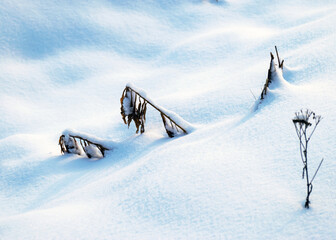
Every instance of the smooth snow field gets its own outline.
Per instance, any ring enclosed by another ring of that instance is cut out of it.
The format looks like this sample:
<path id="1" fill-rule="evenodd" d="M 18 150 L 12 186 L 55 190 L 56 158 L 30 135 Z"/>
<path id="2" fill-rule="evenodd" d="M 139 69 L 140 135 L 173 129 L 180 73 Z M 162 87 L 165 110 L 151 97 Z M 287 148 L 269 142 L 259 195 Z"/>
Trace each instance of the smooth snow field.
<path id="1" fill-rule="evenodd" d="M 0 240 L 58 239 L 62 240 L 85 239 L 287 239 L 336 239 L 336 8 L 336 1 L 297 1 L 221 0 L 151 1 L 121 0 L 74 1 L 60 0 L 0 0 Z M 128 129 L 120 116 L 120 98 L 127 83 L 142 89 L 159 105 L 179 115 L 194 127 L 190 134 L 173 138 L 167 136 L 159 113 L 148 105 L 145 134 L 136 134 L 134 124 Z M 296 112 L 307 107 L 323 117 L 309 143 L 308 154 L 310 176 L 314 173 L 321 159 L 324 161 L 313 183 L 310 209 L 305 209 L 306 181 L 302 179 L 302 165 L 298 140 L 292 120 Z M 97 159 L 71 154 L 62 155 L 57 141 L 64 129 L 71 129 L 91 135 L 115 146 L 104 158 Z M 264 101 L 253 109 L 265 83 L 270 62 L 270 52 L 275 53 L 275 44 L 284 63 L 283 75 L 272 87 Z"/>

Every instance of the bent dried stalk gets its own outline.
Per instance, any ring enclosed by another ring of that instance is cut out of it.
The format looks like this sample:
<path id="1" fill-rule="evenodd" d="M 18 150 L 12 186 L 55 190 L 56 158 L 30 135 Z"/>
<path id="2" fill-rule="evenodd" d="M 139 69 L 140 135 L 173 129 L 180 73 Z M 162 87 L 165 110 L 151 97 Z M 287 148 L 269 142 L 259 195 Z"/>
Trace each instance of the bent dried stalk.
<path id="1" fill-rule="evenodd" d="M 64 135 L 64 134 L 60 136 L 59 140 L 59 144 L 61 149 L 61 153 L 71 153 L 80 155 L 84 152 L 88 158 L 94 157 L 97 158 L 104 157 L 105 155 L 105 151 L 109 150 L 109 149 L 101 145 L 102 144 L 95 143 L 91 141 L 80 136 L 70 135 Z"/>
<path id="2" fill-rule="evenodd" d="M 155 109 L 160 112 L 166 131 L 169 137 L 174 137 L 179 133 L 183 133 L 187 134 L 187 131 L 177 123 L 169 116 L 165 113 L 158 107 L 143 96 L 140 93 L 128 86 L 126 86 L 123 92 L 120 100 L 121 104 L 121 112 L 122 118 L 125 124 L 129 127 L 131 122 L 134 121 L 136 128 L 136 133 L 139 133 L 139 127 L 142 134 L 145 130 L 146 113 L 147 109 L 147 104 L 151 105 Z"/>

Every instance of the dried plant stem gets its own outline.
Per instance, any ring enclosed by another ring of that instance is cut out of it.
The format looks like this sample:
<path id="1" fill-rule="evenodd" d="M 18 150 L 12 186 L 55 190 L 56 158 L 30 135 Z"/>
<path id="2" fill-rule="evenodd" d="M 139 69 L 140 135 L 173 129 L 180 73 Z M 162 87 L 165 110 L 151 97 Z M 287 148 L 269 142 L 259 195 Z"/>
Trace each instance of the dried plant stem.
<path id="1" fill-rule="evenodd" d="M 157 107 L 154 104 L 149 101 L 139 93 L 131 88 L 129 87 L 128 87 L 129 89 L 138 95 L 142 98 L 149 104 L 158 111 L 164 116 L 172 122 L 177 126 L 185 133 L 187 133 L 187 131 L 183 128 L 167 115 L 163 112 Z"/>
<path id="2" fill-rule="evenodd" d="M 128 86 L 127 85 L 122 94 L 121 101 L 121 111 L 122 117 L 125 123 L 129 125 L 132 120 L 134 120 L 138 131 L 139 126 L 141 126 L 141 133 L 145 132 L 144 131 L 144 126 L 146 110 L 146 105 L 147 103 L 155 109 L 160 112 L 166 130 L 169 137 L 174 137 L 174 132 L 169 130 L 172 129 L 176 129 L 177 133 L 181 131 L 187 134 L 187 131 L 169 116 L 165 113 L 157 106 L 143 96 L 137 91 Z M 124 107 L 124 99 L 127 98 L 127 92 L 130 92 L 130 107 L 133 107 L 133 113 L 127 115 L 126 111 Z M 136 109 L 137 99 L 139 102 L 138 106 L 136 111 Z M 128 121 L 126 123 L 126 117 Z M 170 128 L 168 130 L 167 125 Z M 135 95 L 133 98 L 133 94 Z"/>
<path id="3" fill-rule="evenodd" d="M 280 60 L 278 52 L 277 47 L 278 46 L 275 46 L 275 48 L 277 56 L 278 64 L 279 68 L 283 69 L 283 65 L 284 61 L 283 59 L 280 64 Z"/>
<path id="4" fill-rule="evenodd" d="M 267 78 L 262 91 L 260 97 L 261 100 L 263 100 L 265 96 L 266 94 L 267 96 L 267 90 L 270 84 L 273 80 L 272 75 L 272 70 L 274 66 L 273 65 L 274 56 L 273 55 L 271 51 L 270 54 L 271 58 L 270 63 L 270 68 L 269 66 Z M 278 62 L 278 66 L 282 71 L 283 67 L 284 60 L 281 61 L 281 63 L 280 63 L 280 59 L 276 45 L 275 48 Z"/>
<path id="5" fill-rule="evenodd" d="M 315 131 L 317 126 L 320 122 L 322 116 L 318 116 L 313 112 L 309 110 L 304 111 L 302 110 L 296 113 L 293 121 L 295 128 L 300 144 L 300 154 L 303 165 L 302 176 L 303 180 L 306 176 L 307 195 L 306 197 L 305 208 L 309 208 L 310 201 L 309 198 L 311 193 L 313 189 L 313 181 L 322 164 L 324 159 L 322 159 L 311 180 L 309 179 L 308 156 L 308 144 L 312 136 Z M 313 124 L 308 121 L 311 117 L 315 121 L 313 130 L 308 135 L 307 130 Z"/>
<path id="6" fill-rule="evenodd" d="M 262 101 L 267 93 L 267 90 L 269 86 L 272 81 L 272 70 L 271 72 L 273 65 L 273 61 L 274 57 L 271 51 L 270 54 L 271 58 L 270 62 L 270 66 L 268 70 L 268 75 L 261 94 L 260 98 Z"/>

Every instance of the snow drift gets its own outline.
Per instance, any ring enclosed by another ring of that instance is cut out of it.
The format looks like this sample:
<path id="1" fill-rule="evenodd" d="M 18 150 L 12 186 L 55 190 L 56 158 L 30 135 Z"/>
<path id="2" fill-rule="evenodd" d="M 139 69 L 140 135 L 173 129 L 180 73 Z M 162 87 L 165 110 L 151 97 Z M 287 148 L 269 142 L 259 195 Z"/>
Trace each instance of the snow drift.
<path id="1" fill-rule="evenodd" d="M 335 177 L 335 97 L 335 36 L 336 8 L 335 1 L 284 1 L 280 3 L 245 0 L 233 1 L 147 1 L 30 1 L 5 0 L 0 3 L 0 204 L 0 239 L 270 239 L 332 239 L 336 236 Z M 135 135 L 135 128 L 128 131 L 120 118 L 120 94 L 128 81 L 147 90 L 158 105 L 167 106 L 197 127 L 197 131 L 179 138 L 167 138 L 159 115 L 152 109 L 148 109 L 145 134 Z M 302 164 L 297 153 L 299 148 L 291 120 L 294 113 L 303 108 L 312 109 L 324 118 L 311 141 L 310 158 L 325 159 L 314 182 L 315 189 L 310 197 L 312 207 L 307 212 L 304 208 L 305 184 L 301 178 Z M 98 160 L 77 155 L 61 155 L 58 144 L 60 130 L 69 128 L 105 139 L 112 139 L 111 146 L 118 142 L 117 147 Z M 285 63 L 283 71 L 284 82 L 279 76 L 281 86 L 271 86 L 266 102 L 251 115 L 250 110 L 255 101 L 251 93 L 259 94 L 267 76 L 269 54 L 274 45 L 278 46 Z"/>

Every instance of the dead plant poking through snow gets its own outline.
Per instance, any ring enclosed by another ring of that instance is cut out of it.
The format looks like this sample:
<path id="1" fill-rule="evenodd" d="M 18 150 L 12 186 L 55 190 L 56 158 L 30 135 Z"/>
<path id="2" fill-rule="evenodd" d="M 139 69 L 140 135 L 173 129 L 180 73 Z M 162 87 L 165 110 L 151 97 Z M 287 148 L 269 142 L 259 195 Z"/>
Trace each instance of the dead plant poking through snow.
<path id="1" fill-rule="evenodd" d="M 284 60 L 280 61 L 280 59 L 276 45 L 275 48 L 278 62 L 278 66 L 274 61 L 274 57 L 271 51 L 270 54 L 271 58 L 270 62 L 270 66 L 268 70 L 268 73 L 267 78 L 260 96 L 260 100 L 263 100 L 265 96 L 266 94 L 267 96 L 267 91 L 269 87 L 269 86 L 272 82 L 274 80 L 273 77 L 272 73 L 276 71 L 276 68 L 280 69 L 282 73 L 283 68 Z"/>
<path id="2" fill-rule="evenodd" d="M 169 137 L 173 137 L 181 133 L 187 133 L 186 128 L 190 125 L 174 113 L 167 110 L 155 104 L 146 97 L 146 93 L 142 91 L 136 89 L 135 87 L 127 85 L 123 91 L 122 96 L 120 100 L 121 104 L 121 112 L 122 118 L 125 124 L 129 126 L 133 119 L 136 127 L 136 133 L 143 133 L 145 130 L 146 113 L 147 109 L 147 103 L 160 112 L 164 126 Z M 181 127 L 182 123 L 184 123 L 186 127 Z M 169 111 L 172 114 L 168 114 Z M 175 114 L 175 119 L 173 119 L 174 117 Z"/>
<path id="3" fill-rule="evenodd" d="M 96 143 L 93 142 L 83 137 L 79 136 L 72 135 L 65 133 L 60 136 L 59 140 L 59 144 L 61 148 L 61 152 L 64 153 L 71 153 L 81 155 L 85 154 L 88 158 L 100 158 L 104 157 L 105 153 L 105 151 L 109 149 L 100 144 Z"/>
<path id="4" fill-rule="evenodd" d="M 140 128 L 140 132 L 143 133 L 145 130 L 146 113 L 147 109 L 147 101 L 138 94 L 133 91 L 128 87 L 126 87 L 123 92 L 122 96 L 120 100 L 121 104 L 121 112 L 122 118 L 125 124 L 129 127 L 132 120 L 134 121 L 136 128 L 136 133 L 138 133 Z"/>
<path id="5" fill-rule="evenodd" d="M 313 187 L 312 183 L 316 175 L 319 170 L 324 159 L 322 159 L 313 176 L 310 181 L 309 175 L 308 162 L 308 143 L 316 129 L 317 125 L 321 122 L 321 116 L 317 115 L 312 111 L 307 109 L 306 111 L 301 110 L 301 111 L 295 113 L 295 116 L 292 121 L 293 121 L 300 144 L 300 151 L 301 159 L 304 165 L 302 175 L 303 180 L 306 176 L 307 189 L 307 193 L 305 205 L 305 208 L 309 208 L 310 201 L 309 198 L 312 191 Z M 310 132 L 307 131 L 310 126 L 314 126 Z M 313 120 L 312 123 L 310 122 L 311 118 Z"/>

